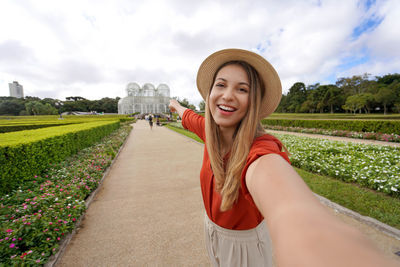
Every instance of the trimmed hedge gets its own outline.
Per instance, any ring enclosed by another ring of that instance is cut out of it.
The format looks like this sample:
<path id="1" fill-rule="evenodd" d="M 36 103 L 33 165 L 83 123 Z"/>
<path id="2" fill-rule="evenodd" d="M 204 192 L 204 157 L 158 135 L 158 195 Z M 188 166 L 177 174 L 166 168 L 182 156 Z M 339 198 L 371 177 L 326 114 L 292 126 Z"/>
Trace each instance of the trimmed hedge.
<path id="1" fill-rule="evenodd" d="M 264 119 L 260 122 L 264 125 L 280 126 L 291 127 L 314 128 L 332 130 L 342 130 L 360 132 L 370 132 L 390 134 L 398 134 L 400 131 L 400 121 L 388 120 L 301 120 L 279 119 Z"/>
<path id="2" fill-rule="evenodd" d="M 58 126 L 63 125 L 75 124 L 77 122 L 70 122 L 68 123 L 62 123 L 64 124 L 56 123 L 50 123 L 30 124 L 25 124 L 5 125 L 0 125 L 0 133 L 14 132 L 19 131 L 30 130 L 43 128 L 50 127 Z"/>
<path id="3" fill-rule="evenodd" d="M 98 141 L 120 127 L 120 123 L 118 119 L 115 121 L 102 121 L 90 122 L 82 124 L 67 125 L 27 131 L 22 131 L 10 133 L 5 133 L 0 135 L 0 164 L 1 168 L 0 175 L 0 192 L 5 193 L 9 192 L 23 182 L 34 179 L 34 176 L 39 174 L 50 166 L 50 164 L 62 161 L 67 157 L 76 153 L 81 149 L 89 146 Z"/>
<path id="4" fill-rule="evenodd" d="M 123 116 L 119 115 L 120 116 L 109 116 L 105 117 L 101 116 L 91 117 L 70 117 L 61 120 L 57 117 L 48 118 L 48 116 L 43 116 L 43 120 L 39 117 L 30 119 L 18 119 L 0 120 L 0 133 L 3 133 L 19 131 L 30 130 L 43 128 L 50 127 L 66 125 L 84 123 L 98 121 L 112 121 L 118 120 L 121 122 L 130 121 L 135 122 L 135 118 Z"/>

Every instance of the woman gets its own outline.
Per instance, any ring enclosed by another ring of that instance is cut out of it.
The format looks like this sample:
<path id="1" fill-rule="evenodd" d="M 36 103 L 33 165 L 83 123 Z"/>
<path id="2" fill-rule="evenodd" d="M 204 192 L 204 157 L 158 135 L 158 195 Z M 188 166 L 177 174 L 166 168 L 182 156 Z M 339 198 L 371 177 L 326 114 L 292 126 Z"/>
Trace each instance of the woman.
<path id="1" fill-rule="evenodd" d="M 279 104 L 281 96 L 281 83 L 278 75 L 272 66 L 262 57 L 249 51 L 237 49 L 225 49 L 211 55 L 201 64 L 197 76 L 197 86 L 206 103 L 205 118 L 182 106 L 175 100 L 170 100 L 170 110 L 178 112 L 184 127 L 197 134 L 206 144 L 200 177 L 203 200 L 206 209 L 205 224 L 205 238 L 207 250 L 213 266 L 273 266 L 272 253 L 277 266 L 365 266 L 391 266 L 389 262 L 357 231 L 340 222 L 323 207 L 291 166 L 286 152 L 282 151 L 283 146 L 279 140 L 263 131 L 260 120 L 273 112 Z"/>

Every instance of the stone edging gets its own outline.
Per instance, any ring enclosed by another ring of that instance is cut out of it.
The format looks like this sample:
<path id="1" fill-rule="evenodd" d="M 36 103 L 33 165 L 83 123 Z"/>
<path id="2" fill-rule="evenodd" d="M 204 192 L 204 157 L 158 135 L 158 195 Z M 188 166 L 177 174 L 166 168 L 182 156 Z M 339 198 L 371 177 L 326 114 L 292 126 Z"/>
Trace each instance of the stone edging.
<path id="1" fill-rule="evenodd" d="M 400 230 L 383 223 L 373 218 L 366 216 L 364 216 L 360 214 L 342 206 L 329 200 L 326 198 L 321 196 L 314 193 L 314 194 L 319 200 L 324 205 L 329 207 L 342 214 L 346 215 L 355 219 L 362 223 L 363 223 L 372 227 L 398 240 L 400 240 Z"/>
<path id="2" fill-rule="evenodd" d="M 51 267 L 55 266 L 58 261 L 62 257 L 65 252 L 68 245 L 76 233 L 84 218 L 86 213 L 86 210 L 79 219 L 75 224 L 74 230 L 70 233 L 61 241 L 58 252 L 50 257 L 49 261 L 45 264 L 44 263 L 44 267 Z M 130 135 L 132 134 L 133 130 L 133 126 L 132 124 L 132 129 L 128 136 L 126 138 L 124 142 L 119 149 L 117 154 L 112 161 L 109 167 L 107 168 L 102 177 L 97 188 L 88 196 L 85 202 L 86 209 L 87 210 L 96 195 L 101 187 L 105 178 L 106 178 L 114 163 L 118 157 L 121 151 L 124 147 Z"/>

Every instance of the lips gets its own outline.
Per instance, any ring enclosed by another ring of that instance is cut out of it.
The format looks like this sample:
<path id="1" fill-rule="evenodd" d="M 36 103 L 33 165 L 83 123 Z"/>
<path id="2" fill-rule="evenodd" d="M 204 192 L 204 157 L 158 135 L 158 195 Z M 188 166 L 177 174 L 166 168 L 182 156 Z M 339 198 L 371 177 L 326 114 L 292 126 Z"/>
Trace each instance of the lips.
<path id="1" fill-rule="evenodd" d="M 219 104 L 221 105 L 217 105 L 218 108 L 223 111 L 228 112 L 233 112 L 237 110 L 236 108 L 226 105 L 225 105 Z"/>

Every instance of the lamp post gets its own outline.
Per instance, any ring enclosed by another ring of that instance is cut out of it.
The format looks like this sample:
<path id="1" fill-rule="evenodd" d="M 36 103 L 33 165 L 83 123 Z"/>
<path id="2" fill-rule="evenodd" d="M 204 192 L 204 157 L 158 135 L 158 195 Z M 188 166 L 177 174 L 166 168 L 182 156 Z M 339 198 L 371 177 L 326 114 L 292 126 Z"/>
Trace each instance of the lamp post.
<path id="1" fill-rule="evenodd" d="M 64 104 L 60 101 L 56 101 L 58 102 L 55 102 L 55 104 L 59 112 L 60 118 L 58 119 L 64 119 L 62 117 L 61 108 L 63 105 Z"/>

